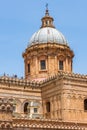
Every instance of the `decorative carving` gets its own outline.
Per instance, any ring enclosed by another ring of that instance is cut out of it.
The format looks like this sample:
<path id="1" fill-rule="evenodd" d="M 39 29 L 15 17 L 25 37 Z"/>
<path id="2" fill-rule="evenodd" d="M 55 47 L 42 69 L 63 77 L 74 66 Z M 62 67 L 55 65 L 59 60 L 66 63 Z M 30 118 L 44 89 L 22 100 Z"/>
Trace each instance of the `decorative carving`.
<path id="1" fill-rule="evenodd" d="M 67 98 L 70 99 L 73 97 L 71 95 L 67 95 Z"/>

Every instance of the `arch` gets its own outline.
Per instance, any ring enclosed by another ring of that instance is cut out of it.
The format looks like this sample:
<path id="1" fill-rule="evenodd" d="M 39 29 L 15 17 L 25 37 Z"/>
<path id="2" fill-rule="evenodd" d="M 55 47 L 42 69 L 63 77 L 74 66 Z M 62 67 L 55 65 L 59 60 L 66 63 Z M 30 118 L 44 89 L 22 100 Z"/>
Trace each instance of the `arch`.
<path id="1" fill-rule="evenodd" d="M 4 111 L 6 110 L 6 108 L 5 104 L 2 104 L 1 106 L 1 110 Z"/>
<path id="2" fill-rule="evenodd" d="M 12 128 L 11 127 L 11 124 L 9 123 L 8 123 L 4 126 L 8 129 Z"/>
<path id="3" fill-rule="evenodd" d="M 30 108 L 29 108 L 31 104 L 31 101 L 26 99 L 26 100 L 23 101 L 21 108 L 23 113 L 25 114 L 30 113 Z"/>
<path id="4" fill-rule="evenodd" d="M 6 109 L 8 112 L 13 111 L 12 108 L 12 106 L 8 104 L 6 107 Z"/>
<path id="5" fill-rule="evenodd" d="M 63 62 L 66 58 L 64 54 L 58 54 L 57 58 L 59 59 L 57 60 L 63 60 Z"/>
<path id="6" fill-rule="evenodd" d="M 16 112 L 21 113 L 21 104 L 22 104 L 20 100 L 16 98 L 14 98 L 13 101 L 13 111 Z"/>
<path id="7" fill-rule="evenodd" d="M 5 123 L 1 123 L 1 128 L 4 129 L 5 127 Z"/>
<path id="8" fill-rule="evenodd" d="M 24 105 L 24 112 L 25 114 L 30 113 L 30 103 L 28 102 L 27 101 Z"/>
<path id="9" fill-rule="evenodd" d="M 38 113 L 40 108 L 41 104 L 39 101 L 35 100 L 25 100 L 22 105 L 22 111 L 24 114 L 31 113 L 31 111 L 34 113 Z"/>

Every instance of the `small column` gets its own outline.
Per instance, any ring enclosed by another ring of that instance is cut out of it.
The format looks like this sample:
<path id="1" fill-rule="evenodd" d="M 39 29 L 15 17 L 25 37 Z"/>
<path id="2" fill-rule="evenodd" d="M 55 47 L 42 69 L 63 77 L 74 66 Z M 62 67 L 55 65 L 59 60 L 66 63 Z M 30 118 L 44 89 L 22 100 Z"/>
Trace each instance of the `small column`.
<path id="1" fill-rule="evenodd" d="M 45 118 L 46 108 L 46 103 L 47 102 L 43 101 L 43 115 Z"/>
<path id="2" fill-rule="evenodd" d="M 51 97 L 50 101 L 51 109 L 51 118 L 53 118 L 53 99 Z"/>
<path id="3" fill-rule="evenodd" d="M 69 70 L 68 62 L 68 58 L 66 58 L 65 64 L 64 68 L 67 73 Z"/>
<path id="4" fill-rule="evenodd" d="M 35 66 L 36 64 L 36 75 L 38 75 L 39 71 L 38 67 L 39 69 L 38 59 L 37 55 L 35 58 L 36 62 Z"/>
<path id="5" fill-rule="evenodd" d="M 34 111 L 33 108 L 33 100 L 30 105 L 30 118 L 34 117 L 33 116 Z"/>
<path id="6" fill-rule="evenodd" d="M 56 75 L 58 71 L 58 63 L 57 56 L 55 56 L 54 66 L 54 68 L 55 66 L 54 71 Z"/>
<path id="7" fill-rule="evenodd" d="M 59 94 L 58 101 L 58 107 L 59 105 L 58 114 L 58 119 L 61 120 L 62 119 L 62 115 L 61 106 L 61 96 Z"/>
<path id="8" fill-rule="evenodd" d="M 48 56 L 48 75 L 50 75 L 50 56 Z"/>

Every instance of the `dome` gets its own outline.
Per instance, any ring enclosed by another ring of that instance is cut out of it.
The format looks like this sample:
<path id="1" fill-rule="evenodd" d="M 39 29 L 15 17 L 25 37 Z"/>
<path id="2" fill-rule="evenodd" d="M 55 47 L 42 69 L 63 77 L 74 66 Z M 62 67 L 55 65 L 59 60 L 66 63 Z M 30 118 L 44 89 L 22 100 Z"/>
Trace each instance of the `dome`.
<path id="1" fill-rule="evenodd" d="M 62 33 L 55 28 L 53 24 L 54 19 L 49 15 L 49 12 L 47 7 L 45 14 L 45 16 L 41 19 L 42 23 L 42 25 L 40 29 L 36 32 L 34 33 L 30 39 L 29 44 L 28 42 L 28 47 L 29 47 L 36 44 L 51 43 L 62 44 L 67 45 L 67 41 Z"/>
<path id="2" fill-rule="evenodd" d="M 45 27 L 38 30 L 38 31 L 33 34 L 29 42 L 28 46 L 31 46 L 37 44 L 50 43 L 54 43 L 63 44 L 67 45 L 67 41 L 62 33 L 56 29 L 51 27 Z"/>

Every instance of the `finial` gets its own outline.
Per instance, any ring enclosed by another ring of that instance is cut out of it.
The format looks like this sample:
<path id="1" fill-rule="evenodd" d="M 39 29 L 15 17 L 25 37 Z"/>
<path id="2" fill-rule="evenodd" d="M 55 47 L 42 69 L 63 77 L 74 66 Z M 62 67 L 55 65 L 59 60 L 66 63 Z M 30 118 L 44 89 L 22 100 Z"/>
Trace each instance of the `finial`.
<path id="1" fill-rule="evenodd" d="M 49 16 L 48 4 L 47 2 L 46 5 L 46 11 L 45 15 L 48 16 Z"/>
<path id="2" fill-rule="evenodd" d="M 48 3 L 46 3 L 46 10 L 48 10 Z"/>

